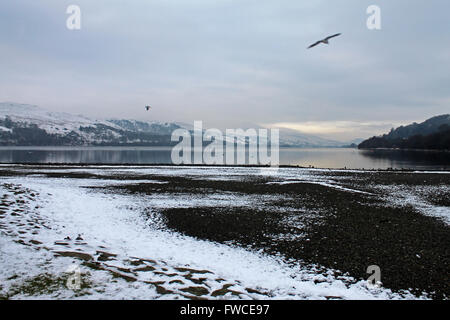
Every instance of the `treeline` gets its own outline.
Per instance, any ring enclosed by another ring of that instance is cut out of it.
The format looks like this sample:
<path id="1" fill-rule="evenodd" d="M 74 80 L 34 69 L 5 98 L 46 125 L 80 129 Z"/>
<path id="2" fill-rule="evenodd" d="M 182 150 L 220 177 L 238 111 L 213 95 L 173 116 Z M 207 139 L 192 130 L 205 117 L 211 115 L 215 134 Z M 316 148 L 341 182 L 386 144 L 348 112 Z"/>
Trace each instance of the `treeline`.
<path id="1" fill-rule="evenodd" d="M 0 146 L 48 146 L 77 145 L 83 144 L 79 140 L 77 136 L 72 133 L 62 136 L 55 134 L 49 134 L 35 124 L 18 123 L 11 121 L 8 117 L 4 119 L 0 119 L 0 126 L 10 130 L 0 130 Z"/>
<path id="2" fill-rule="evenodd" d="M 410 149 L 418 149 L 441 150 L 450 150 L 450 125 L 444 124 L 439 127 L 437 132 L 431 134 L 421 135 L 423 134 L 418 134 L 405 138 L 392 138 L 391 135 L 385 135 L 378 137 L 373 137 L 364 141 L 358 145 L 359 149 L 387 148 Z"/>

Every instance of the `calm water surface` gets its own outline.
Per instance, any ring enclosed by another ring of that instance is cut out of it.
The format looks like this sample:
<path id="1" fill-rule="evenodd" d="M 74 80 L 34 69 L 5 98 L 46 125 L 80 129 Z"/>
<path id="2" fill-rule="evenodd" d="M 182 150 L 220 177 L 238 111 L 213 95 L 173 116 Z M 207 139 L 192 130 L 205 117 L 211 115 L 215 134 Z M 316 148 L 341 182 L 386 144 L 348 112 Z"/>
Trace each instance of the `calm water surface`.
<path id="1" fill-rule="evenodd" d="M 280 164 L 287 165 L 313 166 L 317 168 L 323 168 L 382 169 L 390 168 L 450 170 L 450 152 L 416 151 L 386 150 L 362 150 L 346 148 L 317 148 L 313 149 L 295 148 L 280 148 Z M 0 163 L 88 163 L 121 164 L 171 164 L 171 147 L 166 147 L 0 147 Z"/>

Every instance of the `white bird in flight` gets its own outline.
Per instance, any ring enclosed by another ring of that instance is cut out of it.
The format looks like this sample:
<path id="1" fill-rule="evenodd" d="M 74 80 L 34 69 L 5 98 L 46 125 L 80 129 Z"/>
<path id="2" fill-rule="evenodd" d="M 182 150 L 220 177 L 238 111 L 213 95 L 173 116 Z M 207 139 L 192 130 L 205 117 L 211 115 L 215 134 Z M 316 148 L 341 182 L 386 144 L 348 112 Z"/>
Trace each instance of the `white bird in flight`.
<path id="1" fill-rule="evenodd" d="M 312 48 L 322 43 L 325 44 L 329 44 L 329 41 L 328 40 L 330 39 L 341 35 L 341 33 L 337 33 L 337 34 L 332 35 L 325 38 L 321 40 L 320 40 L 313 44 L 308 47 L 308 49 Z"/>

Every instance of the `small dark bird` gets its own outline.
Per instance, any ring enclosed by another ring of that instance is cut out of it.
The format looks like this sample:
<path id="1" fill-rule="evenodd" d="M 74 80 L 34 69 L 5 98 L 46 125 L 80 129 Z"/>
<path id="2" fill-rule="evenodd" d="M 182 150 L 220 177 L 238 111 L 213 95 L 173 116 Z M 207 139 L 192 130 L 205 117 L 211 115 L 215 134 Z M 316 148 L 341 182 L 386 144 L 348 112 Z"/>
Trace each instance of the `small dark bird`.
<path id="1" fill-rule="evenodd" d="M 78 236 L 75 240 L 79 241 L 83 240 L 83 239 L 79 233 Z"/>
<path id="2" fill-rule="evenodd" d="M 329 41 L 328 40 L 330 39 L 341 35 L 341 33 L 337 33 L 337 34 L 332 35 L 325 38 L 321 40 L 320 40 L 313 44 L 308 47 L 308 49 L 312 48 L 322 43 L 325 44 L 329 44 Z"/>
<path id="3" fill-rule="evenodd" d="M 151 107 L 152 106 L 145 106 L 145 109 L 148 111 Z"/>

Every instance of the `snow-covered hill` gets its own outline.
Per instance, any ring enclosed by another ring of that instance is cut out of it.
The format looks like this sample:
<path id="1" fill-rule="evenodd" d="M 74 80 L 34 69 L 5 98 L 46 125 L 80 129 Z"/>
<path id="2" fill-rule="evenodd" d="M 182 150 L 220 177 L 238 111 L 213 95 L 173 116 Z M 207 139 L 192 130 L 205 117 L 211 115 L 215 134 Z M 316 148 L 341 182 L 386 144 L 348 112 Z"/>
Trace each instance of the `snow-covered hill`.
<path id="1" fill-rule="evenodd" d="M 83 116 L 60 112 L 51 112 L 34 105 L 8 103 L 0 103 L 0 144 L 5 145 L 125 145 L 167 145 L 170 141 L 170 133 L 180 126 L 172 123 L 144 122 L 133 120 L 102 120 L 94 119 Z"/>
<path id="2" fill-rule="evenodd" d="M 172 132 L 179 128 L 185 128 L 191 131 L 193 126 L 175 122 L 164 123 L 160 122 L 147 122 L 128 119 L 118 119 L 102 120 L 94 119 L 81 115 L 77 115 L 61 112 L 51 112 L 40 107 L 33 105 L 6 102 L 0 104 L 0 145 L 10 145 L 14 146 L 23 145 L 131 145 L 150 146 L 173 145 L 170 139 Z M 297 132 L 289 129 L 280 129 L 280 146 L 301 147 L 340 147 L 343 143 Z"/>
<path id="3" fill-rule="evenodd" d="M 165 133 L 170 133 L 172 127 L 178 128 L 179 126 L 171 123 L 149 122 L 144 122 L 133 120 L 114 120 L 102 120 L 94 119 L 81 115 L 74 115 L 69 113 L 59 112 L 51 112 L 35 105 L 11 103 L 0 103 L 0 119 L 4 119 L 8 117 L 15 122 L 34 124 L 49 133 L 59 134 L 65 131 L 72 131 L 79 132 L 79 127 L 91 127 L 106 126 L 118 130 L 126 130 L 140 132 Z"/>
<path id="4" fill-rule="evenodd" d="M 35 124 L 40 128 L 45 130 L 46 132 L 60 134 L 66 131 L 78 131 L 80 126 L 85 127 L 93 127 L 101 124 L 115 127 L 117 130 L 119 127 L 105 121 L 94 120 L 83 116 L 60 112 L 50 112 L 35 105 L 11 103 L 0 103 L 0 119 L 10 118 L 13 121 L 22 123 Z"/>

